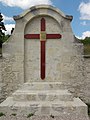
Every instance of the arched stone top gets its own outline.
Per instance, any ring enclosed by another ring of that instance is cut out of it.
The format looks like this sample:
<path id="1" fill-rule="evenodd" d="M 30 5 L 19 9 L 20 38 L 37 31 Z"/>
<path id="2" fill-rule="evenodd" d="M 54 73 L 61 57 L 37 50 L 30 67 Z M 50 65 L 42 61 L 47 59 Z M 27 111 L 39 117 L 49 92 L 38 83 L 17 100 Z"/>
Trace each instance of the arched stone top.
<path id="1" fill-rule="evenodd" d="M 41 15 L 45 15 L 46 14 L 47 15 L 51 15 L 52 17 L 52 13 L 49 12 L 49 10 L 53 11 L 53 12 L 58 14 L 64 18 L 68 19 L 68 20 L 72 21 L 73 17 L 74 16 L 65 15 L 62 11 L 55 7 L 50 5 L 36 5 L 38 6 L 34 6 L 26 10 L 21 14 L 13 17 L 15 19 L 13 20 L 18 20 L 25 17 L 28 13 L 32 13 L 32 18 L 34 14 L 34 16 L 36 16 L 40 14 Z M 43 13 L 42 9 L 45 10 L 47 10 L 43 12 L 45 13 Z M 38 11 L 39 9 L 39 13 L 34 11 Z M 54 16 L 54 15 L 53 14 L 53 16 Z"/>

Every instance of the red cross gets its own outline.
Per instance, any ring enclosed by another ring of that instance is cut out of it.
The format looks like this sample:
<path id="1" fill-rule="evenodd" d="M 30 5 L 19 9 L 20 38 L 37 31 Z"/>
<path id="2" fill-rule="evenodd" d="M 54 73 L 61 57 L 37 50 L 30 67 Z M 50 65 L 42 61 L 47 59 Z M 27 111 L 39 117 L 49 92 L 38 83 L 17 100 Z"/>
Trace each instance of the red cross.
<path id="1" fill-rule="evenodd" d="M 46 34 L 46 25 L 45 20 L 43 17 L 41 20 L 41 33 L 39 34 L 28 34 L 24 35 L 24 38 L 29 39 L 40 39 L 41 43 L 41 79 L 45 79 L 45 61 L 46 63 L 45 54 L 45 45 L 46 39 L 58 39 L 62 37 L 60 34 Z"/>

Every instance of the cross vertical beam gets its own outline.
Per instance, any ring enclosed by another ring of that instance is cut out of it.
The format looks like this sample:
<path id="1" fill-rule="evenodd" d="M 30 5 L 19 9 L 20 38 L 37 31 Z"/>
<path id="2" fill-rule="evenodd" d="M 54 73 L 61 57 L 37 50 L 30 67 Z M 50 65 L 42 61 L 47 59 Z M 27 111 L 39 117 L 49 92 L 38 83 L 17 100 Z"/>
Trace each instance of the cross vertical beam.
<path id="1" fill-rule="evenodd" d="M 45 60 L 46 62 L 45 57 L 45 41 L 41 41 L 41 79 L 44 79 L 45 77 Z"/>
<path id="2" fill-rule="evenodd" d="M 41 71 L 41 79 L 45 79 L 45 70 L 46 68 L 45 63 L 46 61 L 45 56 L 46 56 L 45 53 L 46 55 L 45 50 L 46 46 L 45 45 L 46 38 L 45 35 L 46 37 L 45 28 L 46 30 L 45 26 L 46 28 L 45 23 L 45 19 L 43 17 L 41 20 L 41 35 L 40 39 L 41 43 L 41 67 L 40 65 L 41 69 L 40 67 Z"/>

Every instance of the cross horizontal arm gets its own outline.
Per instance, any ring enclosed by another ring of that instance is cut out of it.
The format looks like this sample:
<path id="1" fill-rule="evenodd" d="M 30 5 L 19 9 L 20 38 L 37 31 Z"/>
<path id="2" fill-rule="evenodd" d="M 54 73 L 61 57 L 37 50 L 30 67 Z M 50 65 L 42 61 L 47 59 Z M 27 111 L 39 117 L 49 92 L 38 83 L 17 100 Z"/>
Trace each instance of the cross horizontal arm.
<path id="1" fill-rule="evenodd" d="M 40 34 L 28 34 L 24 35 L 24 38 L 29 39 L 40 39 Z"/>
<path id="2" fill-rule="evenodd" d="M 58 39 L 62 37 L 62 35 L 58 34 L 46 34 L 46 39 Z"/>

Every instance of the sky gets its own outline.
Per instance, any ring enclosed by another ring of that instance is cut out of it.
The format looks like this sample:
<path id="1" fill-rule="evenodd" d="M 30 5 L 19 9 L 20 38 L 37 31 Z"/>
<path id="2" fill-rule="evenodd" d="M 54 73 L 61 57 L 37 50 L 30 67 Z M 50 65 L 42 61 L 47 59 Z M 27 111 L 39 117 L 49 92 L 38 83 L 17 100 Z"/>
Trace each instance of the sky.
<path id="1" fill-rule="evenodd" d="M 86 37 L 90 37 L 90 0 L 0 0 L 0 11 L 2 14 L 4 19 L 3 23 L 4 21 L 6 28 L 7 29 L 6 34 L 10 34 L 11 29 L 13 28 L 11 27 L 15 27 L 15 21 L 13 20 L 13 16 L 19 15 L 20 14 L 25 10 L 31 7 L 32 6 L 42 4 L 46 4 L 54 6 L 58 8 L 62 11 L 63 11 L 65 15 L 71 15 L 73 16 L 73 20 L 71 24 L 73 32 L 75 36 L 81 39 L 84 39 Z"/>

